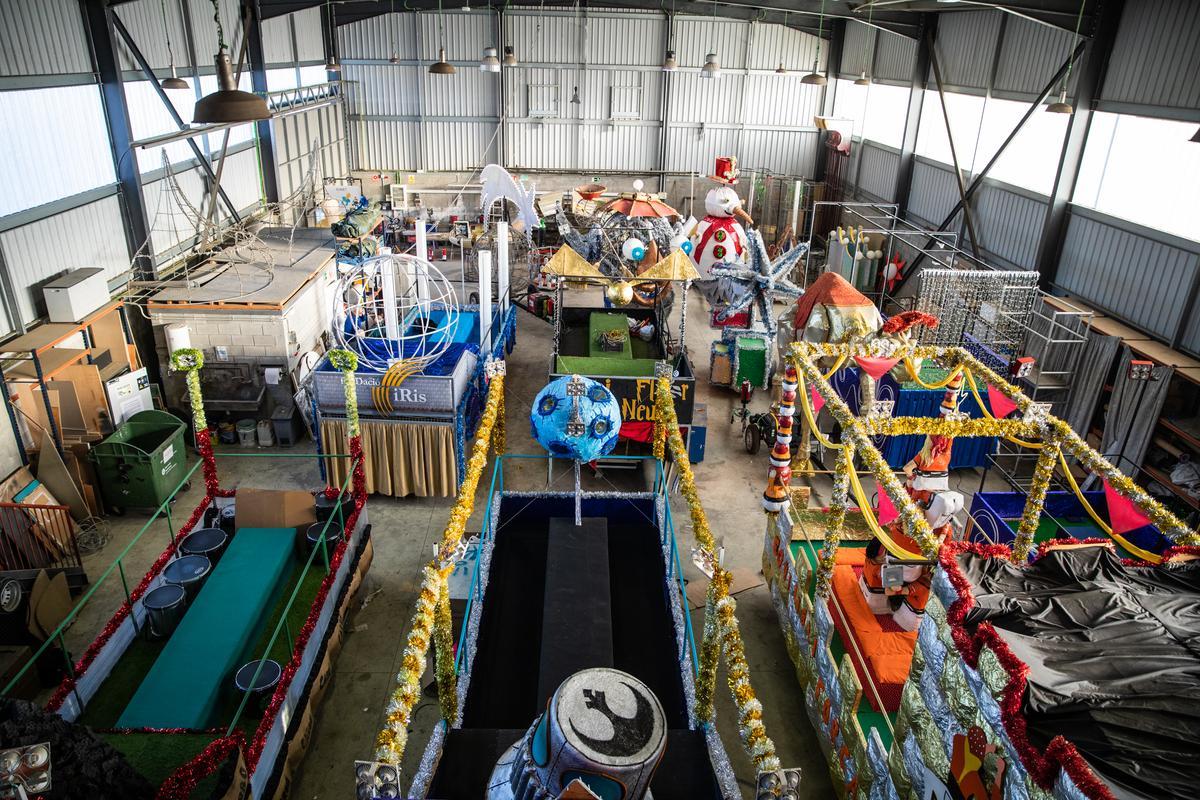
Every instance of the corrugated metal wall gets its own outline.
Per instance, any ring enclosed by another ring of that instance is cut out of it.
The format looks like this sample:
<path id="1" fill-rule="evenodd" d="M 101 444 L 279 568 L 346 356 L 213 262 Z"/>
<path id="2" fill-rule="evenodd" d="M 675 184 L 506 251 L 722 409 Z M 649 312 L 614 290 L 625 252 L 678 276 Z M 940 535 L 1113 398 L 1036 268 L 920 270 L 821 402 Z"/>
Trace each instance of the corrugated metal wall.
<path id="1" fill-rule="evenodd" d="M 1100 109 L 1200 121 L 1200 25 L 1200 4 L 1192 0 L 1141 0 L 1126 4 L 1101 93 Z"/>
<path id="2" fill-rule="evenodd" d="M 864 142 L 853 147 L 862 163 L 857 169 L 859 192 L 865 193 L 875 200 L 890 202 L 894 199 L 896 175 L 899 162 L 899 153 L 874 143 Z"/>
<path id="3" fill-rule="evenodd" d="M 984 93 L 990 84 L 993 60 L 1000 32 L 1002 12 L 988 10 L 939 14 L 934 49 L 939 62 L 943 84 L 947 89 L 974 94 Z M 936 86 L 931 63 L 928 79 L 928 86 Z"/>
<path id="4" fill-rule="evenodd" d="M 0 234 L 0 244 L 12 282 L 16 290 L 19 313 L 24 323 L 32 323 L 44 312 L 40 286 L 50 278 L 72 269 L 83 267 L 101 267 L 109 278 L 117 277 L 129 269 L 130 261 L 124 237 L 121 205 L 116 195 Z"/>
<path id="5" fill-rule="evenodd" d="M 915 161 L 908 205 L 909 212 L 928 223 L 938 224 L 946 217 L 958 199 L 958 192 L 956 180 L 951 170 L 936 162 L 918 156 Z"/>
<path id="6" fill-rule="evenodd" d="M 171 45 L 170 51 L 174 56 L 174 62 L 177 68 L 187 68 L 191 66 L 184 24 L 183 11 L 178 0 L 174 0 L 160 4 L 160 0 L 135 0 L 115 7 L 115 13 L 130 33 L 140 51 L 154 69 L 166 69 L 171 65 L 166 41 L 169 34 Z M 117 47 L 123 70 L 133 71 L 139 69 L 126 45 L 121 41 Z M 164 25 L 164 8 L 166 20 Z"/>
<path id="7" fill-rule="evenodd" d="M 992 94 L 1003 99 L 1032 101 L 1074 49 L 1072 33 L 1010 15 L 1005 20 L 1004 35 Z M 1071 77 L 1073 86 L 1078 72 Z"/>
<path id="8" fill-rule="evenodd" d="M 1200 265 L 1200 243 L 1189 249 L 1145 236 L 1135 225 L 1119 226 L 1120 222 L 1073 207 L 1057 276 L 1057 283 L 1063 288 L 1111 313 L 1168 340 L 1172 337 L 1186 310 L 1182 299 L 1187 297 Z M 1200 342 L 1195 342 L 1194 323 L 1190 350 L 1200 350 Z"/>
<path id="9" fill-rule="evenodd" d="M 876 50 L 876 56 L 873 74 L 873 79 L 886 83 L 908 86 L 911 82 L 916 60 L 916 41 L 900 35 L 880 32 Z"/>
<path id="10" fill-rule="evenodd" d="M 973 207 L 980 247 L 1001 265 L 1022 269 L 1036 269 L 1037 248 L 1046 212 L 1046 201 L 989 182 L 984 183 L 976 193 Z M 957 200 L 957 193 L 951 198 Z"/>
<path id="11" fill-rule="evenodd" d="M 311 165 L 314 183 L 312 187 L 319 191 L 325 179 L 341 177 L 349 174 L 343 105 L 339 103 L 280 118 L 273 122 L 280 198 L 285 199 L 308 187 L 306 181 Z"/>
<path id="12" fill-rule="evenodd" d="M 0 76 L 18 77 L 45 75 L 89 74 L 93 71 L 88 40 L 77 0 L 6 0 L 0 4 Z M 38 43 L 53 43 L 53 46 L 39 46 Z"/>
<path id="13" fill-rule="evenodd" d="M 871 75 L 876 37 L 886 35 L 867 25 L 853 21 L 847 21 L 845 28 L 841 56 L 839 77 L 854 79 L 864 72 Z"/>
<path id="14" fill-rule="evenodd" d="M 497 45 L 494 14 L 456 12 L 443 14 L 447 58 L 459 68 L 453 78 L 427 75 L 427 64 L 436 58 L 440 38 L 437 14 L 389 14 L 339 27 L 339 39 L 346 80 L 351 81 L 349 113 L 354 167 L 359 169 L 470 171 L 499 158 L 516 169 L 657 171 L 660 167 L 663 94 L 670 81 L 665 170 L 709 170 L 715 154 L 737 153 L 743 166 L 801 175 L 811 173 L 816 138 L 813 117 L 820 107 L 822 90 L 799 83 L 816 55 L 816 38 L 781 26 L 697 17 L 676 17 L 675 42 L 680 71 L 667 76 L 660 68 L 666 46 L 667 22 L 661 12 L 590 10 L 586 12 L 515 10 L 503 14 L 506 41 L 512 44 L 520 65 L 503 71 L 507 152 L 499 155 L 499 76 L 477 70 L 482 48 Z M 716 81 L 700 79 L 698 69 L 711 49 L 718 54 L 725 77 Z M 776 75 L 774 70 L 781 61 L 794 74 Z M 400 63 L 387 63 L 394 52 Z M 579 104 L 569 102 L 578 90 Z"/>

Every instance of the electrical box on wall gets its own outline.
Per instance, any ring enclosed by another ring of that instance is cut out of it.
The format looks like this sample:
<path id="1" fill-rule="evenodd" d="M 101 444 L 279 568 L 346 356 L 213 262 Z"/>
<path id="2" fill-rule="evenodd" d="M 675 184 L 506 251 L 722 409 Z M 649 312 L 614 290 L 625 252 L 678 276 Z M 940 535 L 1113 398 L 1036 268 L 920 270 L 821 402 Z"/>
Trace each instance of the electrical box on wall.
<path id="1" fill-rule="evenodd" d="M 73 270 L 60 277 L 55 279 L 44 285 L 43 293 L 50 322 L 59 323 L 74 323 L 82 321 L 87 316 L 105 305 L 110 299 L 107 283 L 102 269 L 93 267 Z"/>

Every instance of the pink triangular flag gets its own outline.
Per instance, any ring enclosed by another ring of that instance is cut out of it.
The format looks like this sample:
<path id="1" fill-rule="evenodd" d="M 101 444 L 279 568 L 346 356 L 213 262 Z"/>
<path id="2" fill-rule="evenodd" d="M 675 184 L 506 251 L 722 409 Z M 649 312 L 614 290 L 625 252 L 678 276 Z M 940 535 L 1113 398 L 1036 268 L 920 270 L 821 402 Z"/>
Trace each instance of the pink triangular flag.
<path id="1" fill-rule="evenodd" d="M 819 414 L 825 403 L 824 399 L 815 388 L 810 386 L 809 389 L 811 405 L 814 415 Z"/>
<path id="2" fill-rule="evenodd" d="M 864 371 L 873 379 L 878 380 L 899 362 L 900 358 L 887 358 L 860 356 L 856 356 L 855 360 Z"/>
<path id="3" fill-rule="evenodd" d="M 878 523 L 882 526 L 885 526 L 898 518 L 899 514 L 894 505 L 890 497 L 882 487 L 878 487 L 877 493 L 878 497 L 876 514 Z"/>
<path id="4" fill-rule="evenodd" d="M 1003 393 L 990 384 L 987 384 L 987 390 L 988 400 L 992 415 L 997 419 L 1004 419 L 1017 408 L 1017 404 Z"/>
<path id="5" fill-rule="evenodd" d="M 1113 532 L 1119 535 L 1150 525 L 1150 521 L 1135 505 L 1131 500 L 1121 495 L 1105 479 L 1104 484 L 1109 520 Z"/>

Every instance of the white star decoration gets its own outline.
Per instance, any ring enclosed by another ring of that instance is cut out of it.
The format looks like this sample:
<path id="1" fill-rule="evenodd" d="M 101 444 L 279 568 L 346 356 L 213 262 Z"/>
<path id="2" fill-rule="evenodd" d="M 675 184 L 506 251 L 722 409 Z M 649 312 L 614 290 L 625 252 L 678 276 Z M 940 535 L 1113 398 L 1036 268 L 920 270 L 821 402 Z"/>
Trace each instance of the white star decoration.
<path id="1" fill-rule="evenodd" d="M 797 245 L 771 262 L 760 232 L 755 229 L 749 233 L 750 263 L 746 266 L 728 264 L 712 267 L 711 274 L 729 282 L 733 288 L 733 298 L 717 317 L 719 322 L 749 309 L 751 314 L 749 327 L 753 328 L 754 309 L 758 310 L 763 326 L 770 335 L 774 336 L 777 326 L 772 306 L 775 299 L 793 300 L 803 295 L 803 290 L 785 277 L 807 250 L 805 245 Z"/>

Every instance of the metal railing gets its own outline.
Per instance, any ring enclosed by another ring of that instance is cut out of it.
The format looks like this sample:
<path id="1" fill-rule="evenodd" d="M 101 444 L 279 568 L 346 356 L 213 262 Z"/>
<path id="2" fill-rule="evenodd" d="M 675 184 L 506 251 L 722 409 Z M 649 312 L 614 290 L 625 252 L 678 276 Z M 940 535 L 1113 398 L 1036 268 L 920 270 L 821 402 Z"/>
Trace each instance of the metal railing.
<path id="1" fill-rule="evenodd" d="M 605 460 L 646 461 L 653 462 L 655 470 L 651 493 L 654 498 L 663 498 L 664 516 L 660 531 L 660 545 L 667 545 L 666 537 L 670 537 L 669 557 L 665 565 L 666 579 L 675 583 L 678 588 L 688 644 L 691 652 L 693 673 L 698 674 L 698 653 L 692 625 L 668 492 L 668 481 L 660 462 L 649 456 L 617 456 L 606 456 Z M 487 497 L 480 538 L 480 549 L 493 538 L 493 498 L 504 493 L 504 462 L 508 460 L 553 460 L 552 456 L 532 454 L 507 454 L 495 458 L 492 477 Z M 455 658 L 455 673 L 461 674 L 469 625 L 474 604 L 483 600 L 479 574 L 480 570 L 480 559 L 476 558 L 474 566 Z"/>
<path id="2" fill-rule="evenodd" d="M 124 604 L 128 604 L 135 629 L 139 629 L 133 607 L 134 603 L 125 566 L 127 557 L 160 519 L 166 523 L 169 547 L 176 545 L 179 540 L 171 507 L 177 497 L 204 462 L 198 458 L 181 477 L 176 485 L 109 565 L 92 583 L 58 625 L 22 667 L 0 690 L 0 697 L 7 696 L 51 646 L 58 646 L 65 662 L 66 674 L 74 681 L 78 677 L 75 673 L 75 663 L 65 639 L 65 632 L 79 617 L 84 608 L 100 588 L 116 574 L 122 585 Z M 217 453 L 216 458 L 315 458 L 312 454 L 244 453 Z M 328 530 L 328 521 L 319 541 L 320 547 L 313 550 L 308 563 L 320 551 L 327 570 L 329 562 L 329 552 L 326 535 Z M 351 468 L 339 493 L 338 515 L 329 519 L 341 519 L 340 499 L 346 494 L 353 473 Z M 349 454 L 324 454 L 325 458 L 350 458 Z M 73 690 L 81 708 L 84 704 L 76 685 Z M 280 630 L 278 625 L 271 640 L 272 646 Z M 289 599 L 288 610 L 297 594 L 295 590 Z M 238 710 L 239 715 L 245 704 L 244 699 Z M 281 622 L 286 622 L 286 611 Z"/>
<path id="3" fill-rule="evenodd" d="M 50 571 L 83 567 L 75 533 L 76 527 L 68 507 L 61 505 L 29 504 L 4 502 L 0 506 L 0 572 L 36 571 L 44 569 Z"/>

